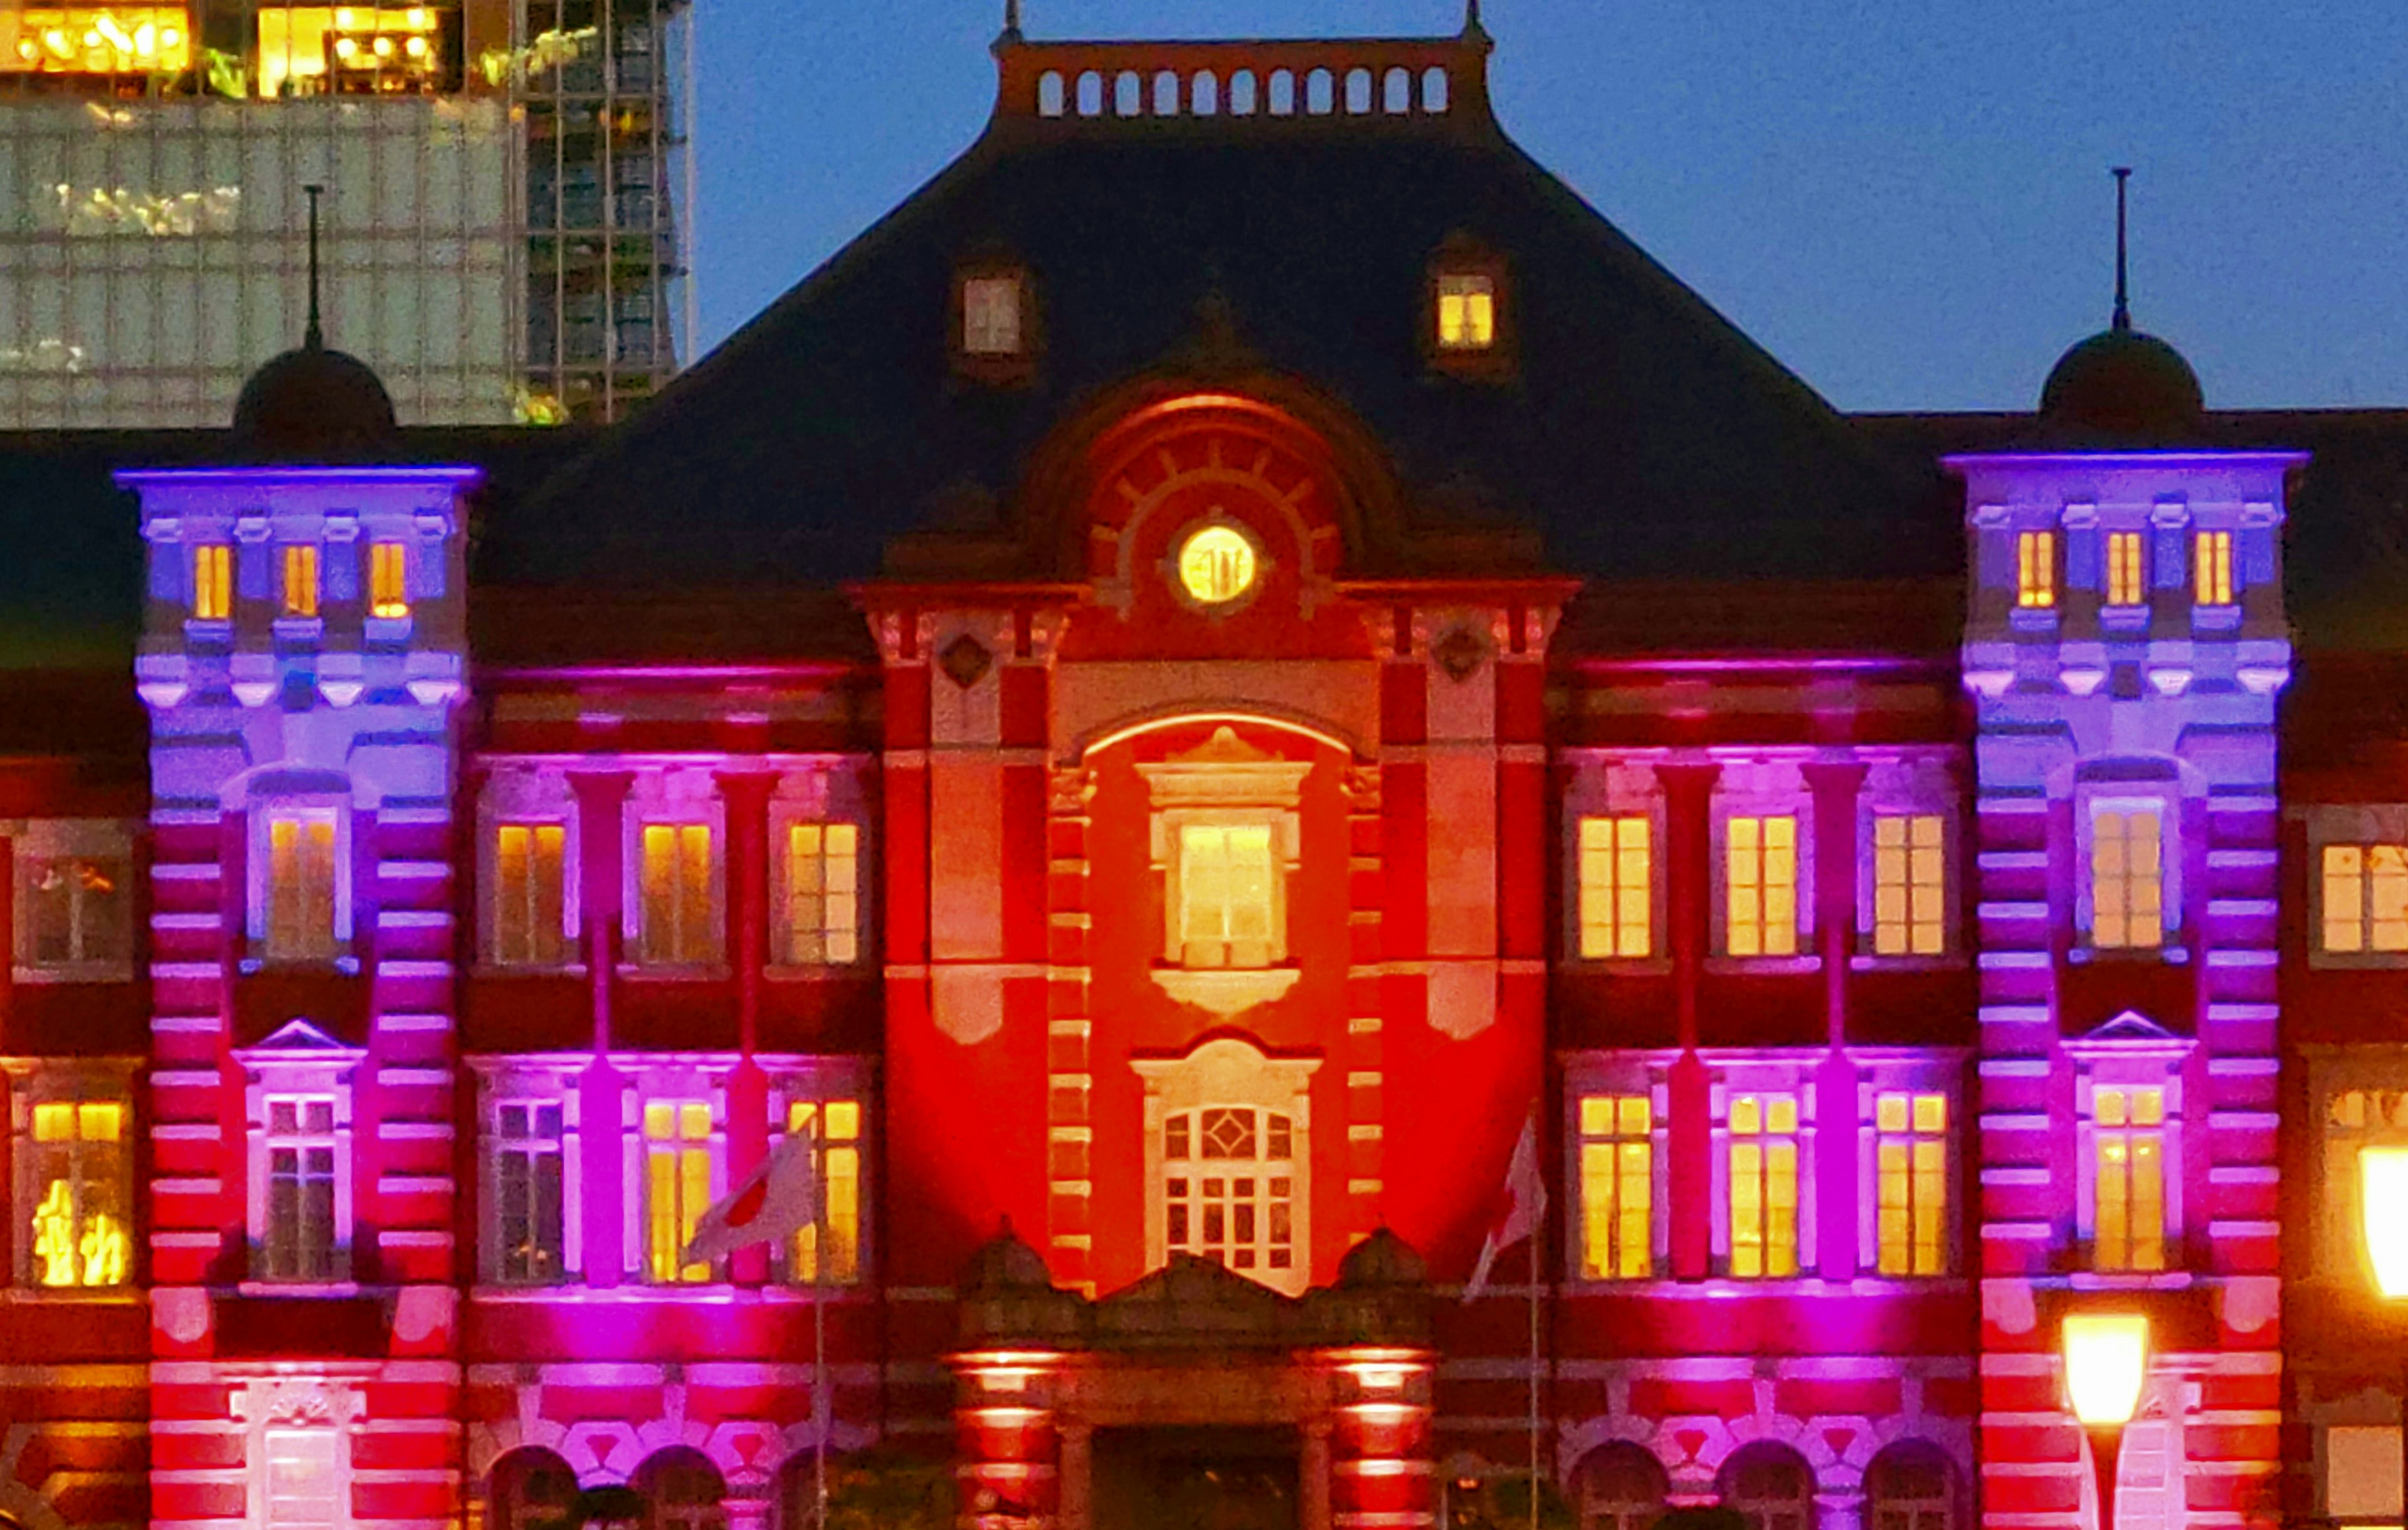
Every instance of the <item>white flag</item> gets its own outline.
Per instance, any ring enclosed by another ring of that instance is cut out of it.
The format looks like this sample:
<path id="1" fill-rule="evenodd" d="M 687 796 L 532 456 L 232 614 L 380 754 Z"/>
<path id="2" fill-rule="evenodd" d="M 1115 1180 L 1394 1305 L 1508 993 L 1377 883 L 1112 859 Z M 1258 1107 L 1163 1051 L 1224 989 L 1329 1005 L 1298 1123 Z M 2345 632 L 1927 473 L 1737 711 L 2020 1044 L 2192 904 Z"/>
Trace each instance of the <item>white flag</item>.
<path id="1" fill-rule="evenodd" d="M 1547 1206 L 1547 1194 L 1538 1164 L 1537 1116 L 1532 1112 L 1517 1142 L 1499 1197 L 1498 1213 L 1490 1229 L 1462 1299 L 1468 1303 L 1484 1293 L 1495 1259 L 1505 1248 L 1536 1235 Z"/>
<path id="2" fill-rule="evenodd" d="M 734 1249 L 785 1238 L 818 1221 L 819 1182 L 813 1160 L 816 1142 L 809 1131 L 784 1135 L 752 1173 L 701 1216 L 680 1260 L 685 1265 L 712 1264 Z"/>

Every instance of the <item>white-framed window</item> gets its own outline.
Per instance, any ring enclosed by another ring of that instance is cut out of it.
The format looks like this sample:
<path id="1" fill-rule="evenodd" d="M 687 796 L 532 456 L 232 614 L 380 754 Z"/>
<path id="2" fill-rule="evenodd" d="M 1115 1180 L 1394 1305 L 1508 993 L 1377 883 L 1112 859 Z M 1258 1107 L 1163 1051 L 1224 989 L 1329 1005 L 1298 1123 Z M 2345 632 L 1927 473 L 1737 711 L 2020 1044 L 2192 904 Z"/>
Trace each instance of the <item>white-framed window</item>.
<path id="1" fill-rule="evenodd" d="M 813 1169 L 818 1183 L 819 1211 L 812 1224 L 800 1230 L 777 1251 L 781 1279 L 797 1285 L 851 1285 L 862 1279 L 864 1246 L 866 1116 L 863 1100 L 858 1090 L 834 1094 L 787 1093 L 780 1134 L 811 1137 Z"/>
<path id="2" fill-rule="evenodd" d="M 283 543 L 280 551 L 280 613 L 285 618 L 316 619 L 321 613 L 321 548 L 314 542 Z"/>
<path id="3" fill-rule="evenodd" d="M 1643 958 L 1654 954 L 1655 827 L 1651 813 L 1584 814 L 1576 820 L 1576 905 L 1579 956 L 1584 960 Z"/>
<path id="4" fill-rule="evenodd" d="M 660 1284 L 704 1283 L 720 1278 L 714 1265 L 681 1264 L 681 1256 L 704 1213 L 724 1190 L 724 1139 L 718 1092 L 697 1089 L 677 1093 L 652 1093 L 631 1100 L 637 1110 L 637 1139 L 632 1143 L 638 1176 L 628 1204 L 638 1222 L 638 1237 L 631 1243 L 642 1279 Z"/>
<path id="5" fill-rule="evenodd" d="M 59 1293 L 122 1288 L 132 1280 L 131 1145 L 134 1133 L 129 1068 L 55 1064 L 18 1064 L 9 1068 L 13 1176 L 15 1283 L 26 1288 Z"/>
<path id="6" fill-rule="evenodd" d="M 481 1265 L 484 1279 L 498 1284 L 538 1285 L 561 1282 L 579 1269 L 577 1225 L 580 1176 L 577 1124 L 578 1094 L 566 1075 L 504 1074 L 486 1080 L 484 1157 L 488 1209 L 481 1231 L 485 1251 Z"/>
<path id="7" fill-rule="evenodd" d="M 1946 1088 L 1876 1083 L 1869 1088 L 1871 1106 L 1870 1146 L 1872 1219 L 1872 1266 L 1879 1275 L 1895 1278 L 1941 1276 L 1950 1273 L 1952 1233 L 1952 1104 Z"/>
<path id="8" fill-rule="evenodd" d="M 509 820 L 489 824 L 488 960 L 497 966 L 556 968 L 572 961 L 568 860 L 569 825 L 564 821 Z"/>
<path id="9" fill-rule="evenodd" d="M 294 1020 L 259 1046 L 236 1054 L 247 1074 L 251 1280 L 266 1283 L 311 1285 L 350 1281 L 352 1212 L 352 1077 L 366 1053 L 334 1040 L 307 1022 Z"/>
<path id="10" fill-rule="evenodd" d="M 1140 1059 L 1134 1065 L 1144 1080 L 1149 1263 L 1159 1266 L 1173 1252 L 1192 1252 L 1288 1294 L 1300 1294 L 1310 1282 L 1310 1120 L 1308 1084 L 1319 1060 L 1269 1058 L 1247 1041 L 1220 1036 L 1177 1060 Z"/>
<path id="11" fill-rule="evenodd" d="M 233 547 L 228 543 L 212 541 L 194 544 L 192 553 L 189 608 L 191 620 L 209 622 L 230 621 L 235 594 Z"/>
<path id="12" fill-rule="evenodd" d="M 338 1428 L 323 1423 L 266 1428 L 263 1444 L 266 1484 L 265 1523 L 272 1530 L 337 1530 L 350 1520 L 346 1508 L 351 1487 L 343 1468 Z"/>
<path id="13" fill-rule="evenodd" d="M 862 838 L 859 825 L 849 822 L 784 822 L 779 874 L 778 962 L 793 967 L 851 965 L 861 959 L 865 902 L 862 893 Z"/>
<path id="14" fill-rule="evenodd" d="M 2194 1044 L 2128 1013 L 2066 1049 L 2077 1066 L 2077 1221 L 2096 1273 L 2147 1276 L 2179 1267 L 2182 1245 L 2183 1202 L 2181 1136 L 2184 1107 L 2181 1065 Z"/>
<path id="15" fill-rule="evenodd" d="M 2322 1123 L 2320 1180 L 2324 1228 L 2321 1263 L 2327 1274 L 2344 1281 L 2360 1282 L 2372 1280 L 2365 1244 L 2365 1223 L 2358 1151 L 2366 1146 L 2408 1144 L 2408 1054 L 2396 1053 L 2386 1062 L 2371 1058 L 2342 1066 L 2324 1062 L 2316 1068 Z"/>
<path id="16" fill-rule="evenodd" d="M 122 825 L 106 821 L 36 821 L 25 825 L 13 845 L 15 870 L 14 965 L 19 981 L 123 979 L 132 976 L 134 908 L 130 837 Z"/>
<path id="17" fill-rule="evenodd" d="M 1194 967 L 1263 967 L 1284 956 L 1283 914 L 1276 820 L 1251 822 L 1183 822 L 1178 825 L 1174 865 L 1175 945 L 1179 965 Z"/>
<path id="18" fill-rule="evenodd" d="M 2057 604 L 2058 574 L 2058 537 L 2054 530 L 2027 530 L 2016 533 L 2016 606 L 2028 609 L 2052 609 Z"/>
<path id="19" fill-rule="evenodd" d="M 2084 874 L 2079 902 L 2082 924 L 2094 950 L 2153 951 L 2163 947 L 2179 924 L 2175 800 L 2160 794 L 2086 793 L 2079 799 Z"/>
<path id="20" fill-rule="evenodd" d="M 1880 957 L 1922 957 L 1944 955 L 1948 950 L 1950 892 L 1948 872 L 1950 819 L 1941 812 L 1877 810 L 1870 815 L 1870 931 L 1871 954 Z"/>
<path id="21" fill-rule="evenodd" d="M 350 939 L 349 814 L 341 803 L 314 797 L 306 800 L 270 802 L 252 812 L 251 935 L 260 954 L 270 962 L 323 962 L 340 956 Z"/>
<path id="22" fill-rule="evenodd" d="M 1010 270 L 968 275 L 960 282 L 962 311 L 962 349 L 968 357 L 1014 358 L 1025 354 L 1025 277 L 1020 271 Z"/>
<path id="23" fill-rule="evenodd" d="M 379 619 L 393 620 L 408 617 L 410 609 L 409 580 L 409 549 L 406 542 L 395 540 L 378 540 L 368 545 L 369 615 Z"/>
<path id="24" fill-rule="evenodd" d="M 1619 1087 L 1581 1088 L 1575 1097 L 1574 1115 L 1579 1237 L 1576 1254 L 1579 1278 L 1586 1280 L 1643 1280 L 1656 1274 L 1661 1240 L 1657 1176 L 1664 1158 L 1663 1115 L 1654 1083 L 1642 1077 L 1627 1080 Z"/>
<path id="25" fill-rule="evenodd" d="M 1730 1094 L 1724 1116 L 1727 1203 L 1726 1273 L 1738 1279 L 1779 1279 L 1796 1276 L 1800 1271 L 1801 1193 L 1801 1115 L 1797 1093 L 1746 1090 Z"/>
<path id="26" fill-rule="evenodd" d="M 2327 953 L 2408 953 L 2408 843 L 2349 844 L 2326 843 L 2319 848 L 2319 921 L 2321 950 Z"/>
<path id="27" fill-rule="evenodd" d="M 1287 964 L 1287 883 L 1299 857 L 1300 831 L 1297 807 L 1310 761 L 1288 761 L 1254 747 L 1224 724 L 1203 745 L 1168 760 L 1138 766 L 1153 796 L 1152 857 L 1163 879 L 1166 965 L 1191 969 L 1260 969 Z"/>
<path id="28" fill-rule="evenodd" d="M 2232 605 L 2238 586 L 2233 558 L 2235 535 L 2229 530 L 2197 530 L 2193 536 L 2194 595 L 2197 606 L 2214 608 Z"/>
<path id="29" fill-rule="evenodd" d="M 718 824 L 708 820 L 646 820 L 637 825 L 634 865 L 637 884 L 635 955 L 642 965 L 668 966 L 708 965 L 721 960 L 723 951 L 720 898 L 723 872 Z"/>
<path id="30" fill-rule="evenodd" d="M 2145 555 L 2146 534 L 2138 530 L 2119 530 L 2103 533 L 2105 562 L 2103 587 L 2104 605 L 2113 608 L 2136 607 L 2146 603 L 2148 588 Z"/>
<path id="31" fill-rule="evenodd" d="M 1482 270 L 1440 270 L 1436 277 L 1436 339 L 1441 352 L 1482 351 L 1493 348 L 1497 341 L 1497 280 L 1493 272 Z"/>

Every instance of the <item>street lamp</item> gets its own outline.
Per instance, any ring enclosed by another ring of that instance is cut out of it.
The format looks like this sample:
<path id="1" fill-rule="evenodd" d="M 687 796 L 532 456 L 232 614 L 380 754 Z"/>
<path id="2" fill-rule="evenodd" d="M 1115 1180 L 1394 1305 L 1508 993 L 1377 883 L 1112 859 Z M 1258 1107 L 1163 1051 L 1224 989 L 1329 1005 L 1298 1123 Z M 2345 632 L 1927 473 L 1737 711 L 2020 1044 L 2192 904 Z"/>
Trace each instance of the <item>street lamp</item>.
<path id="1" fill-rule="evenodd" d="M 2363 1146 L 2359 1151 L 2362 1231 L 2376 1287 L 2381 1296 L 2393 1301 L 2408 1301 L 2408 1145 L 2395 1144 Z M 2401 1394 L 2401 1487 L 2403 1506 L 2408 1506 L 2408 1361 L 2403 1361 Z"/>
<path id="2" fill-rule="evenodd" d="M 2115 1478 L 2121 1434 L 2137 1410 L 2148 1364 L 2149 1321 L 2144 1314 L 2126 1312 L 2068 1313 L 2060 1328 L 2068 1395 L 2071 1410 L 2089 1437 L 2096 1477 L 2098 1530 L 2114 1530 Z"/>

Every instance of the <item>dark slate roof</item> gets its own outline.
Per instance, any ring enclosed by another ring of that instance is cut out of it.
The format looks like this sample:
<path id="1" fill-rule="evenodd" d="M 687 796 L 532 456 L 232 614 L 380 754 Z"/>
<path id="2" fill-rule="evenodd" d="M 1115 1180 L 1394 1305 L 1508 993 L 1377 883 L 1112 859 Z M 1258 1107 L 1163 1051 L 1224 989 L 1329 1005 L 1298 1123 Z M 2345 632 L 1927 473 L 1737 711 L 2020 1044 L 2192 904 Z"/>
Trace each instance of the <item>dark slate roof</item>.
<path id="1" fill-rule="evenodd" d="M 888 539 L 970 506 L 996 505 L 1006 519 L 1037 444 L 1083 404 L 1192 347 L 1207 296 L 1226 297 L 1239 342 L 1268 367 L 1353 412 L 1390 458 L 1410 508 L 1423 516 L 1501 517 L 1540 530 L 1547 565 L 1560 571 L 1626 578 L 1855 576 L 1889 579 L 1944 571 L 1956 558 L 1954 525 L 1931 526 L 1916 474 L 1900 475 L 1820 398 L 1496 129 L 1484 111 L 1448 133 L 1389 133 L 1377 119 L 1256 123 L 996 122 L 961 159 L 666 389 L 638 416 L 497 531 L 487 571 L 508 582 L 643 586 L 838 580 L 876 575 Z M 1430 261 L 1442 241 L 1461 234 L 1504 257 L 1519 371 L 1508 383 L 1435 376 L 1419 344 Z M 948 299 L 957 263 L 1001 254 L 1033 274 L 1042 346 L 1033 383 L 993 387 L 955 378 L 948 362 Z M 1382 573 L 1380 550 L 1355 548 L 1354 570 Z"/>

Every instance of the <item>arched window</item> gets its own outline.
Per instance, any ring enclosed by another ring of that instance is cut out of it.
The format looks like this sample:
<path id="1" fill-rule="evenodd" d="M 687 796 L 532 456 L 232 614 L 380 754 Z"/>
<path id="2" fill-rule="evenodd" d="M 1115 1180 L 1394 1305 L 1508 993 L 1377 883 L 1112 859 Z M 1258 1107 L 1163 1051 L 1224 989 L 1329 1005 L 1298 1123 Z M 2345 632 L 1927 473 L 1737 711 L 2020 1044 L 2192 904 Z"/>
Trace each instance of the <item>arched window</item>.
<path id="1" fill-rule="evenodd" d="M 1649 1530 L 1667 1509 L 1668 1474 L 1652 1453 L 1638 1445 L 1624 1442 L 1601 1446 L 1584 1458 L 1575 1470 L 1575 1499 L 1580 1530 Z"/>
<path id="2" fill-rule="evenodd" d="M 1395 67 L 1387 70 L 1383 79 L 1383 110 L 1390 115 L 1405 114 L 1412 110 L 1412 80 L 1410 73 L 1401 67 Z"/>
<path id="3" fill-rule="evenodd" d="M 1101 114 L 1103 107 L 1103 85 L 1100 74 L 1091 70 L 1080 75 L 1076 82 L 1076 108 L 1080 116 L 1094 117 Z"/>
<path id="4" fill-rule="evenodd" d="M 1301 1294 L 1310 1280 L 1308 1081 L 1318 1061 L 1268 1057 L 1240 1038 L 1221 1037 L 1203 1043 L 1187 1059 L 1141 1059 L 1135 1065 L 1144 1080 L 1150 1263 L 1160 1264 L 1180 1251 L 1202 1257 L 1288 1294 Z"/>
<path id="5" fill-rule="evenodd" d="M 1122 71 L 1114 79 L 1114 113 L 1125 118 L 1140 116 L 1143 107 L 1143 83 L 1140 76 L 1134 71 Z"/>
<path id="6" fill-rule="evenodd" d="M 1373 107 L 1373 82 L 1370 71 L 1366 68 L 1355 68 L 1348 72 L 1344 81 L 1346 112 L 1351 115 L 1368 114 Z"/>
<path id="7" fill-rule="evenodd" d="M 1190 91 L 1191 111 L 1197 116 L 1211 116 L 1218 113 L 1220 94 L 1218 78 L 1210 72 L 1200 71 L 1192 76 Z"/>
<path id="8" fill-rule="evenodd" d="M 717 1468 L 697 1451 L 681 1447 L 662 1451 L 645 1460 L 631 1482 L 645 1500 L 649 1516 L 643 1530 L 726 1530 L 725 1484 Z"/>
<path id="9" fill-rule="evenodd" d="M 1889 1445 L 1875 1457 L 1865 1473 L 1865 1530 L 1956 1530 L 1956 1498 L 1954 1475 L 1945 1454 L 1928 1442 L 1907 1440 Z"/>
<path id="10" fill-rule="evenodd" d="M 1253 115 L 1256 109 L 1256 78 L 1252 70 L 1242 69 L 1235 72 L 1230 79 L 1228 90 L 1228 109 L 1231 115 Z"/>
<path id="11" fill-rule="evenodd" d="M 1430 114 L 1443 114 L 1448 108 L 1448 75 L 1443 67 L 1433 65 L 1424 71 L 1422 81 L 1422 111 Z"/>
<path id="12" fill-rule="evenodd" d="M 1039 111 L 1041 116 L 1052 118 L 1063 116 L 1065 107 L 1065 88 L 1063 75 L 1057 71 L 1046 71 L 1039 77 L 1038 93 Z"/>
<path id="13" fill-rule="evenodd" d="M 1176 116 L 1180 113 L 1181 82 L 1176 72 L 1163 70 L 1155 74 L 1153 84 L 1153 115 L 1166 117 Z"/>
<path id="14" fill-rule="evenodd" d="M 1804 1460 L 1790 1447 L 1762 1441 L 1742 1448 L 1725 1464 L 1717 1482 L 1722 1504 L 1742 1515 L 1752 1530 L 1814 1530 L 1813 1473 Z"/>
<path id="15" fill-rule="evenodd" d="M 1292 115 L 1296 109 L 1296 78 L 1290 70 L 1281 69 L 1272 72 L 1268 78 L 1268 97 L 1269 114 L 1277 116 Z"/>
<path id="16" fill-rule="evenodd" d="M 538 1447 L 526 1447 L 508 1452 L 495 1463 L 490 1474 L 493 1530 L 525 1530 L 567 1513 L 579 1491 L 574 1472 L 558 1454 Z"/>

